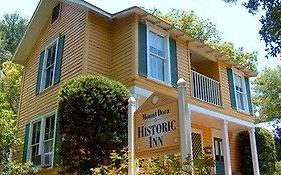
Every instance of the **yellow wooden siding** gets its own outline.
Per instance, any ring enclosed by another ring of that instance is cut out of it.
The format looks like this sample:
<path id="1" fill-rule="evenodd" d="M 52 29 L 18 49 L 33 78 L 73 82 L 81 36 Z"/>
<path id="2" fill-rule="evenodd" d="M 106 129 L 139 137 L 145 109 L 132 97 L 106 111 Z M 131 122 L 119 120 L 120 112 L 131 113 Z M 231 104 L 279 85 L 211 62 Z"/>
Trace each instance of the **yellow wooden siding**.
<path id="1" fill-rule="evenodd" d="M 87 38 L 88 46 L 88 55 L 86 58 L 87 65 L 86 68 L 86 73 L 101 75 L 103 75 L 109 77 L 111 76 L 110 66 L 110 62 L 112 50 L 112 41 L 111 22 L 105 18 L 104 18 L 93 13 L 89 13 L 88 20 L 88 31 L 89 33 Z"/>
<path id="2" fill-rule="evenodd" d="M 230 148 L 231 162 L 232 170 L 234 173 L 239 172 L 240 172 L 241 162 L 239 149 L 238 140 L 238 133 L 236 132 L 230 132 L 229 135 L 229 142 Z"/>
<path id="3" fill-rule="evenodd" d="M 86 12 L 83 10 L 73 6 L 72 5 L 62 4 L 61 15 L 59 19 L 52 24 L 50 20 L 47 23 L 39 37 L 30 55 L 27 59 L 23 79 L 23 83 L 18 120 L 19 136 L 24 139 L 25 125 L 33 119 L 56 109 L 57 104 L 57 100 L 60 83 L 54 86 L 52 86 L 46 89 L 38 95 L 35 95 L 35 91 L 38 69 L 40 50 L 45 47 L 47 43 L 59 36 L 59 34 L 65 35 L 64 53 L 63 54 L 61 74 L 61 81 L 68 79 L 80 74 L 82 70 L 82 60 L 84 52 L 84 48 L 83 47 L 85 31 L 86 17 Z M 22 146 L 17 148 L 16 160 L 21 160 L 22 154 Z"/>
<path id="4" fill-rule="evenodd" d="M 112 29 L 113 29 L 112 38 L 112 43 L 111 68 L 110 66 L 111 73 L 111 77 L 116 80 L 121 82 L 127 86 L 131 86 L 134 78 L 135 76 L 135 63 L 134 65 L 135 55 L 134 51 L 135 49 L 135 28 L 136 26 L 134 25 L 135 21 L 135 17 L 134 15 L 130 15 L 130 16 L 124 18 L 118 19 L 114 19 Z"/>
<path id="5" fill-rule="evenodd" d="M 187 53 L 188 53 L 188 46 L 186 42 L 178 40 L 176 40 L 177 44 L 177 52 L 178 70 L 178 78 L 183 78 L 187 83 L 187 87 L 191 87 L 190 72 L 190 68 L 189 70 L 190 64 L 190 59 Z M 187 91 L 187 96 L 190 96 L 190 90 Z"/>
<path id="6" fill-rule="evenodd" d="M 206 126 L 200 125 L 193 123 L 191 124 L 192 128 L 201 130 L 203 133 L 202 137 L 203 141 L 203 146 L 205 147 L 209 146 L 213 147 L 212 143 L 212 139 L 211 128 Z"/>

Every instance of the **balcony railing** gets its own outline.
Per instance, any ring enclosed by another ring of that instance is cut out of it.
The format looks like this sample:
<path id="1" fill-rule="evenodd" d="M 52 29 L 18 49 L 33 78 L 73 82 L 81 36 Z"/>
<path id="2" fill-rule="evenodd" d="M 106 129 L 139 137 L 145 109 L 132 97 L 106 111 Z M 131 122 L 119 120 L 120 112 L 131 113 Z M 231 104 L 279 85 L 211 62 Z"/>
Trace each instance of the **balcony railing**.
<path id="1" fill-rule="evenodd" d="M 220 84 L 219 82 L 208 77 L 204 75 L 192 70 L 192 96 L 195 98 L 203 101 L 217 106 L 221 106 L 221 101 Z"/>

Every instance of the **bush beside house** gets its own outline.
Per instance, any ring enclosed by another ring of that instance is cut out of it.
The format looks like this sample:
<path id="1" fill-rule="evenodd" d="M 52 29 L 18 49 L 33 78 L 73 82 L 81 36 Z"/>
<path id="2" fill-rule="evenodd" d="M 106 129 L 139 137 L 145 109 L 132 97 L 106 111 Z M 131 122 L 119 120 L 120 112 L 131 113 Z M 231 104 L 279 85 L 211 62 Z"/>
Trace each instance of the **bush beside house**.
<path id="1" fill-rule="evenodd" d="M 267 129 L 261 128 L 256 128 L 256 140 L 258 152 L 259 165 L 260 169 L 260 173 L 263 175 L 273 175 L 275 171 L 276 154 L 276 150 L 274 140 L 272 135 Z M 252 160 L 251 155 L 251 149 L 250 144 L 249 135 L 247 131 L 241 131 L 238 136 L 241 159 L 242 164 L 241 169 L 242 174 L 246 174 L 249 175 L 253 174 Z"/>
<path id="2" fill-rule="evenodd" d="M 88 76 L 81 76 L 68 81 L 62 86 L 59 97 L 58 115 L 60 130 L 62 138 L 59 154 L 61 162 L 62 172 L 67 173 L 89 174 L 90 168 L 95 167 L 100 163 L 107 164 L 110 160 L 109 156 L 112 150 L 120 150 L 127 145 L 127 111 L 128 99 L 130 95 L 126 87 L 120 83 L 104 77 L 87 75 Z"/>

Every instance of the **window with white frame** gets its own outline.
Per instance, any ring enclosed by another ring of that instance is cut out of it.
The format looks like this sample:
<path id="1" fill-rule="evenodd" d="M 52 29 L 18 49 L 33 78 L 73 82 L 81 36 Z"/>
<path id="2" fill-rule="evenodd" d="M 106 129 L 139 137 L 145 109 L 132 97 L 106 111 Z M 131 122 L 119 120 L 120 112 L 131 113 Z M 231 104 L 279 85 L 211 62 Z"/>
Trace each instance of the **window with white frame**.
<path id="1" fill-rule="evenodd" d="M 42 117 L 39 119 L 31 123 L 30 145 L 29 147 L 30 161 L 32 161 L 34 165 L 39 165 L 43 167 L 51 167 L 53 163 L 54 147 L 55 127 L 55 114 L 51 114 L 53 115 L 49 115 L 46 117 Z"/>
<path id="2" fill-rule="evenodd" d="M 148 66 L 148 76 L 153 79 L 154 79 L 170 84 L 171 79 L 170 75 L 170 65 L 169 54 L 168 49 L 169 51 L 168 44 L 168 35 L 163 34 L 158 32 L 152 28 L 148 27 L 148 44 L 147 48 L 148 52 L 148 56 L 147 60 Z"/>
<path id="3" fill-rule="evenodd" d="M 42 89 L 46 88 L 54 84 L 55 68 L 56 59 L 57 55 L 58 47 L 58 39 L 53 42 L 47 47 L 45 49 L 44 61 L 43 66 L 43 72 L 42 77 L 43 75 L 42 82 L 43 80 L 42 85 L 43 85 Z"/>
<path id="4" fill-rule="evenodd" d="M 245 84 L 244 76 L 236 71 L 234 71 L 234 85 L 235 95 L 236 99 L 237 109 L 241 111 L 248 112 L 247 100 L 247 96 Z"/>

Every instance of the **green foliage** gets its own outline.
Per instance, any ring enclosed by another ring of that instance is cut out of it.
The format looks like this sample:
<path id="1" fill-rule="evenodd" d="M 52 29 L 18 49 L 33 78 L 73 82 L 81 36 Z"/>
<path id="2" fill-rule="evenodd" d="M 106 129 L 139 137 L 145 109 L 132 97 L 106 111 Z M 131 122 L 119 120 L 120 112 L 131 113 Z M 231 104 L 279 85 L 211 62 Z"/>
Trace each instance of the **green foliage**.
<path id="1" fill-rule="evenodd" d="M 256 141 L 258 153 L 259 165 L 261 174 L 266 175 L 270 175 L 274 174 L 275 171 L 276 153 L 274 140 L 271 134 L 268 130 L 261 128 L 256 128 Z M 244 174 L 253 174 L 252 161 L 251 151 L 250 144 L 249 135 L 247 131 L 244 131 L 239 133 L 238 139 L 240 151 L 241 162 L 243 162 L 243 164 L 241 167 L 241 173 Z"/>
<path id="2" fill-rule="evenodd" d="M 9 107 L 15 114 L 17 113 L 19 100 L 21 84 L 22 80 L 22 75 L 23 67 L 10 61 L 5 61 L 7 62 L 3 62 L 1 68 L 2 66 L 3 75 L 4 75 L 0 80 L 0 93 L 1 91 L 4 97 L 5 103 L 7 103 Z"/>
<path id="3" fill-rule="evenodd" d="M 242 4 L 247 8 L 249 13 L 255 14 L 260 11 L 262 10 L 263 12 L 260 19 L 261 24 L 261 28 L 259 32 L 261 38 L 266 44 L 267 57 L 272 56 L 276 57 L 280 55 L 281 51 L 281 4 L 280 0 L 248 0 Z M 223 1 L 232 3 L 236 3 L 238 1 L 236 0 L 223 0 Z"/>
<path id="4" fill-rule="evenodd" d="M 254 84 L 254 93 L 253 102 L 256 107 L 256 109 L 259 113 L 259 117 L 257 119 L 258 122 L 265 121 L 270 121 L 281 117 L 281 86 L 281 66 L 277 66 L 277 67 L 273 69 L 269 68 L 265 68 L 260 76 L 256 78 L 253 84 Z"/>
<path id="5" fill-rule="evenodd" d="M 10 56 L 15 53 L 15 51 L 26 29 L 27 24 L 27 20 L 19 16 L 19 14 L 15 13 L 11 13 L 13 14 L 6 14 L 2 17 L 4 17 L 0 23 L 0 31 L 2 34 L 2 40 L 4 41 L 2 44 L 3 49 L 6 53 L 2 55 L 8 56 L 6 55 L 10 52 Z M 4 60 L 9 59 L 6 57 L 0 57 L 0 60 Z M 1 44 L 0 46 L 1 48 Z"/>
<path id="6" fill-rule="evenodd" d="M 276 164 L 276 170 L 274 175 L 281 175 L 281 161 L 277 161 Z"/>
<path id="7" fill-rule="evenodd" d="M 211 47 L 217 50 L 223 54 L 230 58 L 235 62 L 238 63 L 251 70 L 256 74 L 258 73 L 257 68 L 257 52 L 251 52 L 253 53 L 247 52 L 245 52 L 242 47 L 235 49 L 233 43 L 227 42 L 222 43 L 216 42 L 212 42 L 210 43 L 209 43 Z"/>
<path id="8" fill-rule="evenodd" d="M 260 173 L 266 175 L 270 175 L 274 174 L 275 170 L 276 155 L 276 151 L 274 139 L 273 138 L 271 132 L 265 129 L 261 128 L 256 128 L 256 134 L 257 138 L 256 138 L 258 153 L 259 163 L 260 169 Z"/>
<path id="9" fill-rule="evenodd" d="M 161 19 L 178 28 L 182 30 L 187 34 L 191 36 L 204 43 L 207 43 L 211 41 L 219 41 L 220 39 L 219 34 L 218 36 L 218 31 L 214 23 L 213 23 L 208 20 L 202 19 L 197 16 L 193 11 L 190 12 L 173 9 L 173 10 L 167 13 L 163 13 L 160 11 L 156 9 L 151 9 L 153 10 L 147 10 L 151 13 L 155 15 Z"/>
<path id="10" fill-rule="evenodd" d="M 36 171 L 33 170 L 34 168 L 33 164 L 31 162 L 25 163 L 18 163 L 14 161 L 10 161 L 10 162 L 3 164 L 3 169 L 1 173 L 0 171 L 0 175 L 31 175 L 36 174 Z M 1 167 L 0 169 L 1 171 Z"/>
<path id="11" fill-rule="evenodd" d="M 257 62 L 257 52 L 245 52 L 242 47 L 236 49 L 233 43 L 227 42 L 222 43 L 219 34 L 218 30 L 215 24 L 207 20 L 199 18 L 193 11 L 190 12 L 177 10 L 175 9 L 167 13 L 163 13 L 156 9 L 147 9 L 147 11 L 158 17 L 163 20 L 172 25 L 180 29 L 192 37 L 204 43 L 217 50 L 237 63 L 242 65 L 249 69 L 253 70 L 253 72 L 257 74 L 257 70 L 256 66 Z"/>
<path id="12" fill-rule="evenodd" d="M 81 76 L 68 81 L 62 86 L 59 97 L 58 114 L 59 122 L 63 139 L 61 145 L 60 154 L 63 172 L 76 172 L 80 174 L 88 174 L 91 167 L 96 167 L 100 162 L 105 164 L 109 162 L 109 155 L 112 150 L 121 150 L 127 143 L 127 111 L 128 99 L 130 95 L 125 86 L 120 83 L 101 76 L 89 76 Z"/>
<path id="13" fill-rule="evenodd" d="M 139 167 L 137 174 L 140 175 L 179 175 L 183 173 L 197 175 L 210 175 L 214 166 L 214 161 L 210 153 L 205 152 L 199 155 L 192 161 L 189 156 L 182 164 L 181 160 L 181 156 L 178 154 L 167 155 L 161 158 L 157 158 L 143 159 L 138 161 Z M 115 152 L 111 153 L 111 164 L 107 165 L 99 165 L 98 167 L 91 169 L 93 175 L 128 175 L 128 158 L 129 160 L 128 153 L 124 149 L 120 155 Z"/>

